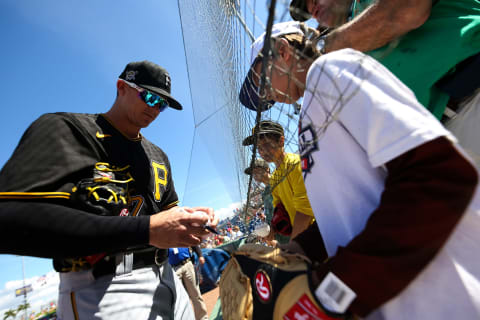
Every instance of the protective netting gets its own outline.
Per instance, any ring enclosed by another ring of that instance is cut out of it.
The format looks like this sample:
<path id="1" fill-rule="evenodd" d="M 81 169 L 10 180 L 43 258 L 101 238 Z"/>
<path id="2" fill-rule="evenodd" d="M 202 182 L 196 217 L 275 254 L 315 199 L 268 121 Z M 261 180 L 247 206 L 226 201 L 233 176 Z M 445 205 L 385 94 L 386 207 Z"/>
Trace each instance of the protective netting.
<path id="1" fill-rule="evenodd" d="M 254 145 L 243 146 L 242 142 L 245 138 L 252 135 L 253 129 L 259 130 L 259 122 L 269 120 L 279 124 L 283 128 L 284 144 L 284 152 L 298 155 L 285 162 L 283 166 L 267 159 L 270 163 L 270 172 L 278 169 L 269 179 L 272 190 L 285 180 L 290 173 L 300 166 L 298 135 L 299 115 L 302 98 L 289 96 L 292 87 L 301 88 L 289 65 L 284 68 L 272 68 L 271 59 L 279 54 L 277 42 L 271 40 L 265 42 L 265 46 L 269 45 L 272 50 L 260 52 L 261 68 L 256 71 L 256 82 L 262 97 L 271 99 L 272 95 L 282 96 L 293 104 L 276 102 L 271 108 L 260 113 L 247 108 L 240 103 L 239 92 L 252 63 L 251 48 L 253 41 L 263 33 L 270 34 L 272 24 L 292 20 L 289 11 L 290 0 L 273 1 L 225 0 L 214 1 L 206 0 L 193 1 L 179 0 L 179 6 L 195 121 L 195 142 L 193 147 L 191 163 L 198 163 L 202 161 L 195 158 L 197 148 L 202 142 L 214 159 L 216 170 L 233 202 L 240 202 L 244 204 L 237 212 L 244 219 L 255 214 L 262 205 L 260 182 L 245 174 L 244 170 L 252 164 L 254 159 L 263 157 L 258 152 L 259 135 L 254 135 Z M 349 98 L 338 91 L 336 101 L 330 115 L 324 123 L 317 124 L 309 134 L 317 139 L 331 122 L 335 121 L 337 113 Z M 289 42 L 293 43 L 298 40 L 302 49 L 295 53 L 310 64 L 319 56 L 316 48 L 313 53 L 304 53 L 302 40 L 286 36 Z M 318 39 L 324 30 L 319 31 L 309 26 L 308 22 L 302 25 L 302 29 L 308 39 Z M 288 75 L 283 92 L 272 90 L 271 80 L 280 76 Z M 198 170 L 191 168 L 189 174 L 190 178 L 185 191 L 184 203 L 188 201 L 193 192 L 198 192 L 190 183 Z M 317 91 L 317 96 L 310 100 L 321 104 L 324 97 L 319 97 Z M 295 72 L 303 71 L 295 65 Z M 311 47 L 317 48 L 315 40 Z M 265 97 L 265 92 L 269 92 L 270 96 Z M 264 144 L 268 139 L 262 139 Z M 309 148 L 307 143 L 303 148 Z"/>
<path id="2" fill-rule="evenodd" d="M 256 112 L 246 109 L 239 101 L 238 94 L 246 73 L 250 66 L 250 47 L 254 39 L 264 32 L 267 19 L 269 2 L 261 1 L 238 1 L 232 0 L 210 1 L 192 1 L 178 0 L 182 26 L 194 116 L 195 126 L 195 138 L 191 163 L 198 163 L 195 150 L 201 143 L 214 158 L 215 168 L 233 202 L 246 201 L 250 176 L 243 172 L 250 164 L 252 147 L 242 146 L 242 140 L 251 134 L 256 122 Z M 261 114 L 261 119 L 270 119 L 279 123 L 283 126 L 285 134 L 285 148 L 287 152 L 298 152 L 297 124 L 298 116 L 291 105 L 277 103 L 274 108 Z M 289 20 L 287 1 L 278 1 L 275 22 Z M 187 182 L 184 199 L 187 203 L 195 188 Z M 189 182 L 195 174 L 191 169 Z"/>
<path id="3" fill-rule="evenodd" d="M 244 222 L 248 215 L 253 217 L 262 204 L 260 184 L 243 171 L 251 165 L 253 150 L 256 154 L 255 158 L 259 158 L 257 145 L 243 146 L 242 142 L 246 137 L 252 135 L 252 131 L 258 121 L 268 119 L 278 123 L 284 128 L 285 152 L 298 153 L 298 104 L 294 105 L 277 103 L 274 107 L 262 113 L 257 117 L 257 112 L 245 108 L 239 101 L 239 92 L 251 63 L 251 46 L 254 39 L 265 32 L 270 2 L 225 0 L 219 1 L 190 1 L 178 0 L 190 85 L 195 126 L 195 135 L 188 180 L 185 190 L 183 202 L 187 204 L 197 190 L 193 184 L 199 172 L 198 164 L 203 162 L 197 158 L 199 148 L 206 148 L 213 159 L 214 167 L 232 201 L 243 204 L 236 212 Z M 288 11 L 288 1 L 277 1 L 274 22 L 291 20 Z M 289 163 L 271 179 L 274 188 L 298 163 Z M 271 172 L 276 168 L 271 164 Z"/>

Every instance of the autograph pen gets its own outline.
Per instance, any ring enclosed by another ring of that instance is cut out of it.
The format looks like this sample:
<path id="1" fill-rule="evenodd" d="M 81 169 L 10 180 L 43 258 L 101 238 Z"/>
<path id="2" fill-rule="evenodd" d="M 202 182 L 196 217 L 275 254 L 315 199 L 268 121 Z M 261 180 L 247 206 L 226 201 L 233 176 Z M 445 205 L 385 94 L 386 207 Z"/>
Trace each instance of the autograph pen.
<path id="1" fill-rule="evenodd" d="M 219 235 L 219 232 L 212 227 L 208 225 L 206 225 L 202 226 L 205 227 L 203 228 L 215 234 Z"/>

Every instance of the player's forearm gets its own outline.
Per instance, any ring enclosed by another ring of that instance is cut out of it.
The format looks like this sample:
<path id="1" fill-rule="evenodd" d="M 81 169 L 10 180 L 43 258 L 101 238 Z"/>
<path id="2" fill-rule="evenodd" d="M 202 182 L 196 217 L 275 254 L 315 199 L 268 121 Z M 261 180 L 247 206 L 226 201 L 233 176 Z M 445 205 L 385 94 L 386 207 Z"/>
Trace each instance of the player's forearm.
<path id="1" fill-rule="evenodd" d="M 431 0 L 412 1 L 402 0 L 379 0 L 359 15 L 349 22 L 339 27 L 330 33 L 326 38 L 326 52 L 329 52 L 345 48 L 352 48 L 363 52 L 367 52 L 382 47 L 393 40 L 422 25 L 427 19 L 430 13 L 431 7 Z"/>
<path id="2" fill-rule="evenodd" d="M 0 253 L 24 255 L 49 258 L 58 258 L 82 256 L 104 252 L 114 252 L 131 247 L 146 245 L 149 239 L 149 216 L 131 217 L 109 217 L 99 216 L 63 206 L 46 203 L 11 201 L 0 202 Z"/>

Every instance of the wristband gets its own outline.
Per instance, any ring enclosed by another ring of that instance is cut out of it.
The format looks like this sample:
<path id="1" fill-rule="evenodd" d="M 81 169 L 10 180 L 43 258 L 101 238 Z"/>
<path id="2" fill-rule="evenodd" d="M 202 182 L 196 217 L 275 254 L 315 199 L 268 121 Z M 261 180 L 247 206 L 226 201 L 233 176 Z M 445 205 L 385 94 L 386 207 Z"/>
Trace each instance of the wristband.
<path id="1" fill-rule="evenodd" d="M 345 313 L 347 309 L 356 296 L 355 292 L 351 289 L 341 280 L 336 276 L 332 273 L 330 271 L 320 284 L 315 291 L 315 294 L 317 298 L 322 304 L 324 308 L 331 312 L 340 313 Z"/>

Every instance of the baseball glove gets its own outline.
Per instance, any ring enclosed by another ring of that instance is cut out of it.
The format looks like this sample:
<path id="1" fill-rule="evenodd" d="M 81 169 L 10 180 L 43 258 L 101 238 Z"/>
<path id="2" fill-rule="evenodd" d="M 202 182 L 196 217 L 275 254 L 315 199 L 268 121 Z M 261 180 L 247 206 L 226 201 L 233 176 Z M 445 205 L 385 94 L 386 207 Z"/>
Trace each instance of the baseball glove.
<path id="1" fill-rule="evenodd" d="M 107 163 L 97 163 L 94 168 L 92 178 L 87 178 L 80 180 L 72 190 L 70 198 L 74 207 L 79 209 L 99 215 L 108 216 L 128 215 L 127 203 L 128 205 L 128 183 L 134 179 L 127 173 L 123 173 L 127 168 L 116 168 L 111 166 Z"/>
<path id="2" fill-rule="evenodd" d="M 122 168 L 117 168 L 106 163 L 100 162 L 95 165 L 92 178 L 86 178 L 81 180 L 73 187 L 70 199 L 73 207 L 95 214 L 105 216 L 125 216 L 129 215 L 128 204 L 128 185 L 133 179 L 127 171 L 128 167 Z M 88 256 L 57 261 L 57 270 L 68 271 L 76 271 L 90 268 L 107 255 L 104 253 Z"/>
<path id="3" fill-rule="evenodd" d="M 223 319 L 227 320 L 248 319 L 302 319 L 306 320 L 313 319 L 346 319 L 347 315 L 328 312 L 322 306 L 312 291 L 311 272 L 311 264 L 307 257 L 297 254 L 288 253 L 278 248 L 274 248 L 253 244 L 246 244 L 233 254 L 220 279 L 220 294 Z"/>

